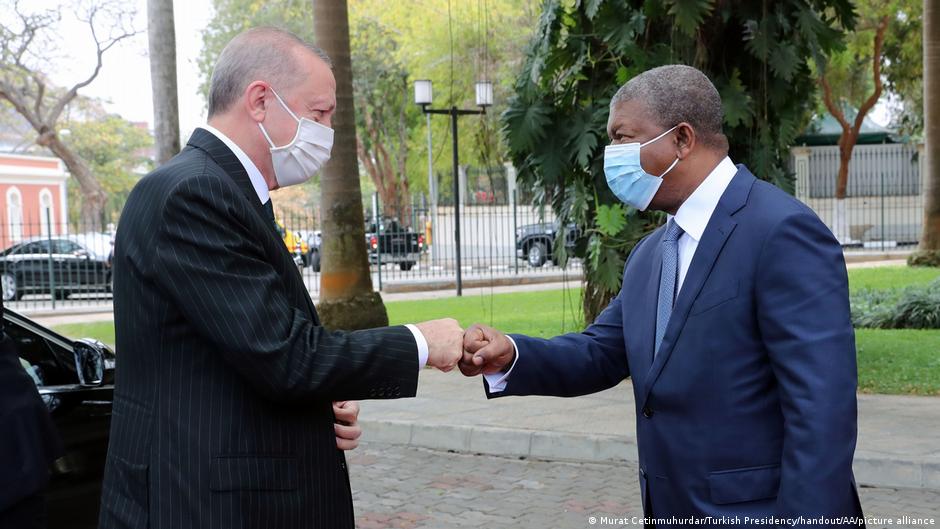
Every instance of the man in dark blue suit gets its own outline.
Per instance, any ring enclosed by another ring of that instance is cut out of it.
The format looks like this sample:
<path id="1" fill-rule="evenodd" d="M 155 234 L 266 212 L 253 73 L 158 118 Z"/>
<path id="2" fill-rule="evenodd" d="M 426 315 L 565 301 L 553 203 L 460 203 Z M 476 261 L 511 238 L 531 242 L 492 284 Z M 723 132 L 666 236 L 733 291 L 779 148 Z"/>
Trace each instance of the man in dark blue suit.
<path id="1" fill-rule="evenodd" d="M 646 516 L 659 526 L 669 526 L 694 516 L 701 525 L 714 525 L 707 517 L 729 517 L 748 527 L 773 516 L 772 524 L 806 525 L 822 518 L 862 516 L 851 466 L 856 443 L 856 353 L 850 317 L 846 268 L 840 245 L 811 209 L 727 158 L 728 144 L 722 132 L 722 107 L 718 92 L 704 74 L 688 66 L 665 66 L 642 73 L 623 86 L 612 100 L 607 130 L 612 144 L 605 153 L 605 174 L 613 192 L 632 207 L 668 212 L 668 223 L 638 243 L 626 262 L 621 292 L 584 332 L 546 339 L 504 334 L 478 324 L 467 331 L 461 369 L 466 375 L 485 374 L 487 396 L 530 395 L 579 396 L 610 388 L 631 376 L 636 401 L 640 483 Z"/>

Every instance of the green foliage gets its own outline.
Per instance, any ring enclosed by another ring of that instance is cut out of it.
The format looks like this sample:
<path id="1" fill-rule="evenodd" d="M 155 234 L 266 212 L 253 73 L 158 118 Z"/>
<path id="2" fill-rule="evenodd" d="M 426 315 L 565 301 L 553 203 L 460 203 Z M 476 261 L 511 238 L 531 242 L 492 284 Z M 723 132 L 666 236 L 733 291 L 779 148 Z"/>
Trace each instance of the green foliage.
<path id="1" fill-rule="evenodd" d="M 841 46 L 842 32 L 835 26 L 850 27 L 854 19 L 850 0 L 796 0 L 788 2 L 717 2 L 713 0 L 608 0 L 574 1 L 546 0 L 502 122 L 506 143 L 522 184 L 527 186 L 564 221 L 576 221 L 587 241 L 581 256 L 586 258 L 585 314 L 590 321 L 619 289 L 624 260 L 636 242 L 663 220 L 659 214 L 623 210 L 624 223 L 614 222 L 613 206 L 619 203 L 609 190 L 602 170 L 609 99 L 620 85 L 646 69 L 665 64 L 682 63 L 696 66 L 710 76 L 723 97 L 725 123 L 732 159 L 746 164 L 756 174 L 790 191 L 793 182 L 786 168 L 791 143 L 813 112 L 815 81 L 807 62 Z M 585 199 L 571 200 L 570 194 L 578 194 Z"/>
<path id="2" fill-rule="evenodd" d="M 912 267 L 927 267 L 940 268 L 940 251 L 921 250 L 923 251 L 918 251 L 911 254 L 908 259 L 908 265 Z"/>
<path id="3" fill-rule="evenodd" d="M 64 140 L 89 166 L 92 173 L 101 185 L 109 198 L 104 211 L 112 215 L 109 221 L 116 221 L 115 215 L 122 209 L 128 195 L 138 179 L 152 169 L 152 161 L 148 155 L 148 149 L 153 146 L 154 139 L 145 125 L 132 123 L 116 115 L 102 115 L 89 116 L 85 119 L 66 122 L 63 127 L 71 132 Z M 69 189 L 69 211 L 72 217 L 70 222 L 77 222 L 80 214 L 81 193 L 78 185 L 71 185 Z"/>
<path id="4" fill-rule="evenodd" d="M 923 128 L 923 85 L 922 0 L 855 0 L 854 5 L 857 15 L 853 31 L 847 32 L 846 45 L 818 58 L 812 65 L 815 72 L 824 73 L 833 90 L 834 96 L 840 105 L 858 109 L 874 90 L 873 67 L 874 40 L 877 26 L 882 17 L 888 17 L 888 28 L 885 35 L 880 62 L 885 89 L 892 93 L 899 101 L 891 123 L 905 134 L 919 135 Z M 820 102 L 819 112 L 825 111 Z"/>
<path id="5" fill-rule="evenodd" d="M 598 206 L 595 221 L 598 231 L 603 235 L 608 237 L 617 235 L 627 225 L 626 215 L 626 211 L 623 205 L 618 203 L 613 205 L 603 204 Z"/>
<path id="6" fill-rule="evenodd" d="M 940 329 L 940 278 L 925 286 L 911 286 L 901 290 L 862 290 L 852 295 L 852 314 L 853 324 L 858 327 L 889 329 Z"/>
<path id="7" fill-rule="evenodd" d="M 427 133 L 419 108 L 413 104 L 411 83 L 416 79 L 431 79 L 434 83 L 434 107 L 475 108 L 474 83 L 485 77 L 494 82 L 494 105 L 485 116 L 462 118 L 460 126 L 460 161 L 464 165 L 499 166 L 507 156 L 499 135 L 498 116 L 505 110 L 515 71 L 520 67 L 524 45 L 531 34 L 533 14 L 529 5 L 513 0 L 487 0 L 485 12 L 481 3 L 446 0 L 424 0 L 419 4 L 394 0 L 348 0 L 351 48 L 357 109 L 357 128 L 360 138 L 366 138 L 365 114 L 370 110 L 372 119 L 382 115 L 385 126 L 377 142 L 403 156 L 393 159 L 393 166 L 403 159 L 411 191 L 426 191 L 428 166 Z M 243 30 L 260 25 L 270 25 L 285 28 L 308 40 L 314 40 L 312 0 L 212 0 L 215 15 L 203 35 L 203 48 L 198 61 L 202 79 L 202 94 L 207 95 L 210 74 L 220 51 L 230 39 Z M 435 150 L 431 153 L 435 172 L 442 176 L 439 188 L 445 195 L 451 189 L 450 124 L 447 118 L 436 116 L 430 119 Z M 407 133 L 402 151 L 400 137 L 402 116 Z M 363 103 L 360 96 L 375 97 L 374 101 Z"/>

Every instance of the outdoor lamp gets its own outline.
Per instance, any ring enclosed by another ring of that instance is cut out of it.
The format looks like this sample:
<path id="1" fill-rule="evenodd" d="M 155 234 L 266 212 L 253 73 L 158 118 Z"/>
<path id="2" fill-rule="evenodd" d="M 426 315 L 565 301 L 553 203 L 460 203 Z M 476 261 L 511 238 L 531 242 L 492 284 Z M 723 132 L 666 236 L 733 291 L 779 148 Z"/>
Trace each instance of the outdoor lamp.
<path id="1" fill-rule="evenodd" d="M 432 103 L 432 80 L 416 80 L 414 83 L 414 93 L 415 103 L 419 105 L 428 105 Z"/>
<path id="2" fill-rule="evenodd" d="M 476 83 L 476 104 L 481 107 L 491 106 L 493 103 L 493 84 L 489 81 L 481 81 Z"/>

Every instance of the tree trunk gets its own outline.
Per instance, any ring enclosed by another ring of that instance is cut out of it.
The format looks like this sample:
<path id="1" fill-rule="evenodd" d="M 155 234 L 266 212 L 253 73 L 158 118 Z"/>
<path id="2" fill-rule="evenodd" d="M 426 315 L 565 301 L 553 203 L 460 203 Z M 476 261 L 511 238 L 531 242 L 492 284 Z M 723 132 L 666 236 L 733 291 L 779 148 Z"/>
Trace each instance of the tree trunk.
<path id="1" fill-rule="evenodd" d="M 314 27 L 317 43 L 332 58 L 336 80 L 337 108 L 333 120 L 335 139 L 331 160 L 321 174 L 322 246 L 321 284 L 319 312 L 326 327 L 350 330 L 384 326 L 388 324 L 387 312 L 379 294 L 373 291 L 370 270 L 366 252 L 363 211 L 358 166 L 347 4 L 345 0 L 313 0 Z"/>
<path id="2" fill-rule="evenodd" d="M 883 16 L 879 21 L 873 43 L 872 65 L 873 91 L 859 108 L 853 123 L 849 123 L 838 100 L 833 95 L 833 90 L 826 77 L 826 71 L 822 72 L 819 81 L 823 89 L 823 100 L 828 111 L 840 124 L 842 131 L 838 143 L 840 150 L 840 164 L 837 180 L 835 207 L 834 235 L 841 244 L 855 242 L 851 237 L 847 219 L 845 199 L 847 195 L 847 189 L 850 161 L 865 117 L 878 101 L 883 90 L 883 81 L 881 77 L 881 65 L 883 45 L 890 20 L 889 16 Z"/>
<path id="3" fill-rule="evenodd" d="M 924 0 L 923 19 L 924 75 L 923 84 L 924 94 L 925 160 L 924 168 L 926 172 L 925 209 L 924 230 L 922 235 L 920 249 L 925 252 L 931 252 L 935 254 L 934 262 L 936 266 L 940 266 L 940 0 Z"/>
<path id="4" fill-rule="evenodd" d="M 63 161 L 73 178 L 78 182 L 82 198 L 80 224 L 77 229 L 81 232 L 101 231 L 104 219 L 104 208 L 107 201 L 107 196 L 103 188 L 92 173 L 86 162 L 62 142 L 56 134 L 50 132 L 39 136 L 36 143 L 49 149 Z"/>
<path id="5" fill-rule="evenodd" d="M 148 33 L 152 90 L 153 94 L 154 126 L 156 145 L 156 164 L 163 164 L 180 151 L 180 141 L 175 39 L 175 30 L 173 6 L 173 0 L 148 0 Z"/>
<path id="6" fill-rule="evenodd" d="M 849 226 L 846 213 L 846 203 L 849 168 L 852 155 L 857 139 L 851 132 L 843 132 L 843 136 L 840 140 L 840 164 L 836 182 L 834 221 L 833 224 L 833 234 L 841 245 L 855 242 L 851 237 Z"/>

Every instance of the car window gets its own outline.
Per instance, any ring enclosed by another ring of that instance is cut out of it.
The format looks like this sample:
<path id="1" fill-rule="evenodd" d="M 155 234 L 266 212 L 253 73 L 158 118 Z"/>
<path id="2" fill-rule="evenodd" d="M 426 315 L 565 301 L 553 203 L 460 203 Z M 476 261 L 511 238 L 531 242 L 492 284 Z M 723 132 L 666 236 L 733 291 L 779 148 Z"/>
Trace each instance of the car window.
<path id="1" fill-rule="evenodd" d="M 77 251 L 82 250 L 82 246 L 73 241 L 61 239 L 57 240 L 53 240 L 53 247 L 54 253 L 61 254 L 72 254 Z"/>
<path id="2" fill-rule="evenodd" d="M 30 243 L 24 244 L 16 253 L 20 255 L 29 254 L 44 254 L 49 253 L 49 245 L 48 241 L 36 241 Z"/>

